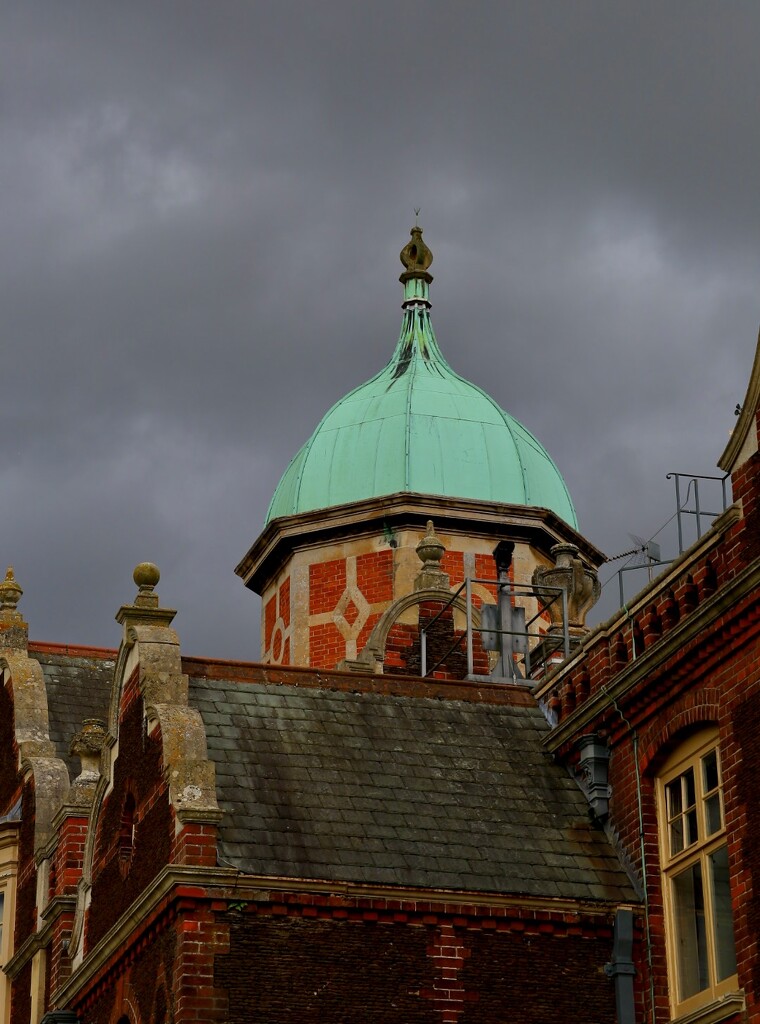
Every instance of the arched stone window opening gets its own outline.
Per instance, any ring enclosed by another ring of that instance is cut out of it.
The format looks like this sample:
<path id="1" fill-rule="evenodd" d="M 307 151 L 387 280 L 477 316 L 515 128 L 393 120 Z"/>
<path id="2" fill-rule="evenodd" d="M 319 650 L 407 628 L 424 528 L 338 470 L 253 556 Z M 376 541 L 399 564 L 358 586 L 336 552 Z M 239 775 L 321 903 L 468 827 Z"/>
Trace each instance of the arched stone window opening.
<path id="1" fill-rule="evenodd" d="M 132 862 L 135 843 L 135 817 L 136 807 L 134 795 L 129 791 L 125 798 L 121 818 L 118 842 L 118 850 L 119 866 L 123 875 L 127 874 Z"/>

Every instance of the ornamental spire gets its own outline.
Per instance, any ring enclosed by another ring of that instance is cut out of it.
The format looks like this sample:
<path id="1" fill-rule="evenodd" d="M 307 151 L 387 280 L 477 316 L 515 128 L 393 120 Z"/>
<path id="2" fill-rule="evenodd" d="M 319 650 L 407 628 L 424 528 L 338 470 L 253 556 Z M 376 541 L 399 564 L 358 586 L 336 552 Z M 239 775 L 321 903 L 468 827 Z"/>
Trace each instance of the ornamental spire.
<path id="1" fill-rule="evenodd" d="M 410 231 L 411 239 L 401 251 L 400 259 L 405 269 L 399 279 L 404 286 L 404 305 L 411 301 L 429 303 L 428 296 L 428 287 L 434 278 L 428 271 L 433 261 L 432 252 L 422 238 L 422 229 L 416 222 Z"/>

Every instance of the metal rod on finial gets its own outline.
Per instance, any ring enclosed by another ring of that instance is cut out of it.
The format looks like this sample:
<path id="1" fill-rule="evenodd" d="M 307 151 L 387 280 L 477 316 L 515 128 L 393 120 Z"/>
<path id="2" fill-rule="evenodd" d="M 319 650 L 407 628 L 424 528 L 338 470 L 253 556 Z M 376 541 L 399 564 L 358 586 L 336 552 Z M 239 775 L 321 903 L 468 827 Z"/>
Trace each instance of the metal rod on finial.
<path id="1" fill-rule="evenodd" d="M 418 219 L 420 211 L 421 208 L 417 207 L 418 208 L 414 208 L 415 216 L 415 226 L 419 226 L 418 223 Z"/>

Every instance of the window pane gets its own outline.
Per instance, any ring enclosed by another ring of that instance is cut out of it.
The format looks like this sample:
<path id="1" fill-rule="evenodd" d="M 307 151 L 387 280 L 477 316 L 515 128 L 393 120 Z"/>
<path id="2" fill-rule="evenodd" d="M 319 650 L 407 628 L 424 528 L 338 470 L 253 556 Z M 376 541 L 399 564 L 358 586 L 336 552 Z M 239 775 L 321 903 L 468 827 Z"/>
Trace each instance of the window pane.
<path id="1" fill-rule="evenodd" d="M 701 866 L 698 862 L 673 878 L 673 897 L 679 996 L 679 1002 L 708 987 L 707 951 Z"/>
<path id="2" fill-rule="evenodd" d="M 686 813 L 686 844 L 691 845 L 695 843 L 698 838 L 697 816 L 696 807 Z"/>
<path id="3" fill-rule="evenodd" d="M 681 782 L 680 777 L 666 786 L 667 808 L 668 817 L 671 818 L 676 814 L 680 814 L 682 810 L 681 791 Z"/>
<path id="4" fill-rule="evenodd" d="M 683 776 L 685 792 L 685 806 L 688 808 L 695 806 L 696 802 L 696 794 L 694 772 L 691 767 Z"/>
<path id="5" fill-rule="evenodd" d="M 713 928 L 716 957 L 717 981 L 721 981 L 736 973 L 736 963 L 733 932 L 732 911 L 729 882 L 727 846 L 723 846 L 708 857 L 711 880 L 713 903 Z"/>
<path id="6" fill-rule="evenodd" d="M 679 816 L 671 823 L 669 832 L 670 836 L 670 853 L 672 857 L 684 849 L 683 834 L 683 819 Z"/>
<path id="7" fill-rule="evenodd" d="M 712 750 L 702 758 L 704 790 L 706 793 L 718 787 L 719 781 L 718 773 L 717 750 Z"/>
<path id="8" fill-rule="evenodd" d="M 705 801 L 705 809 L 707 834 L 712 835 L 720 830 L 722 826 L 721 804 L 720 793 L 716 792 Z"/>
<path id="9" fill-rule="evenodd" d="M 666 794 L 667 814 L 669 821 L 670 856 L 673 856 L 683 850 L 684 846 L 682 814 L 683 810 L 682 791 L 682 779 L 680 776 L 666 786 Z"/>

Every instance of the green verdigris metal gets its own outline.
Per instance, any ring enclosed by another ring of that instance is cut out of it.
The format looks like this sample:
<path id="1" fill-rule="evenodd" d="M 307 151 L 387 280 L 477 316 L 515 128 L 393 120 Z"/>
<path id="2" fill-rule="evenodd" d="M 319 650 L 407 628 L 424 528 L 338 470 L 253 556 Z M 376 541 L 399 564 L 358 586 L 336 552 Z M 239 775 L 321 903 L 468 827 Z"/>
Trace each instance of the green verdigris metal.
<path id="1" fill-rule="evenodd" d="M 403 319 L 399 341 L 386 368 L 335 404 L 288 466 L 271 501 L 266 520 L 404 491 L 427 494 L 548 508 L 577 529 L 577 521 L 572 501 L 557 467 L 537 439 L 481 389 L 454 373 L 440 352 L 431 323 L 429 295 L 431 252 L 421 238 L 422 230 L 416 226 L 400 257 L 406 269 L 400 278 L 404 286 Z"/>

